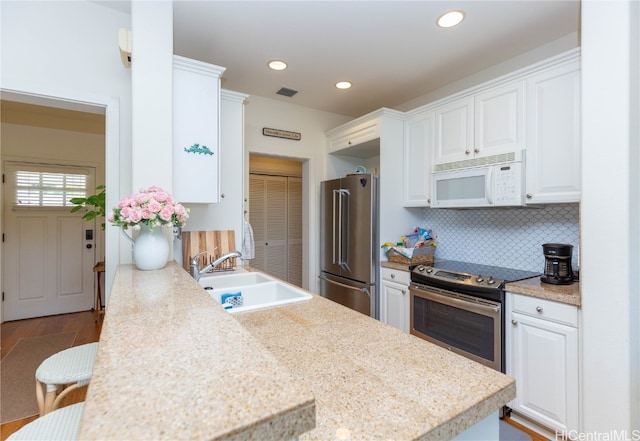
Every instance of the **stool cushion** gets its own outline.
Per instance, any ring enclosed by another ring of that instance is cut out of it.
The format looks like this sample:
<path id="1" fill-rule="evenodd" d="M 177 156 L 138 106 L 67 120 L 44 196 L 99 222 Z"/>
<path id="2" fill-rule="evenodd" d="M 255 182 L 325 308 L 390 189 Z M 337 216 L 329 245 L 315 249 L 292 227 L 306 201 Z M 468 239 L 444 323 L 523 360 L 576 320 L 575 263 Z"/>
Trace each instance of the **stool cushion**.
<path id="1" fill-rule="evenodd" d="M 8 437 L 7 440 L 20 441 L 53 441 L 76 440 L 77 438 L 84 406 L 84 402 L 70 405 L 51 412 L 29 423 Z"/>
<path id="2" fill-rule="evenodd" d="M 59 352 L 49 357 L 42 362 L 36 371 L 35 377 L 39 382 L 49 385 L 61 385 L 65 384 L 78 383 L 78 386 L 83 386 L 89 384 L 95 360 L 98 347 L 98 343 L 90 343 L 73 347 Z"/>

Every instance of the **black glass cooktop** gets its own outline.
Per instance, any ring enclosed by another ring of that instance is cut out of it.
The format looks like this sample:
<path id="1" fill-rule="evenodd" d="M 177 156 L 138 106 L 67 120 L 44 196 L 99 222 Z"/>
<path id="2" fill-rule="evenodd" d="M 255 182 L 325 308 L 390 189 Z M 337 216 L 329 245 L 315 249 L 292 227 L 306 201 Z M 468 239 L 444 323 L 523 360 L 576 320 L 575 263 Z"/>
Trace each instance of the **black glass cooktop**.
<path id="1" fill-rule="evenodd" d="M 501 279 L 507 282 L 512 282 L 542 275 L 536 272 L 507 268 L 464 262 L 444 260 L 434 262 L 431 266 L 436 269 L 473 275 L 480 275 L 487 279 L 490 276 L 496 279 Z"/>

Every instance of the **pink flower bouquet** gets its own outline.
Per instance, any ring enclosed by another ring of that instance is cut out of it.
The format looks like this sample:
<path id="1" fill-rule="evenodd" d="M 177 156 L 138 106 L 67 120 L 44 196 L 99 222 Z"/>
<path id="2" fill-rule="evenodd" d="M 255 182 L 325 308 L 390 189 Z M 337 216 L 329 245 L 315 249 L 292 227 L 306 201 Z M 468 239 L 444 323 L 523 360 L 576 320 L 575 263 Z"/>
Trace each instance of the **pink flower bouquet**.
<path id="1" fill-rule="evenodd" d="M 107 216 L 107 220 L 115 226 L 122 226 L 125 230 L 129 227 L 138 227 L 142 225 L 146 225 L 151 229 L 158 225 L 172 224 L 174 226 L 184 226 L 189 216 L 188 211 L 183 205 L 174 201 L 173 197 L 162 189 L 155 186 L 145 189 L 141 189 L 139 193 L 124 198 L 118 203 L 118 207 L 113 209 Z"/>

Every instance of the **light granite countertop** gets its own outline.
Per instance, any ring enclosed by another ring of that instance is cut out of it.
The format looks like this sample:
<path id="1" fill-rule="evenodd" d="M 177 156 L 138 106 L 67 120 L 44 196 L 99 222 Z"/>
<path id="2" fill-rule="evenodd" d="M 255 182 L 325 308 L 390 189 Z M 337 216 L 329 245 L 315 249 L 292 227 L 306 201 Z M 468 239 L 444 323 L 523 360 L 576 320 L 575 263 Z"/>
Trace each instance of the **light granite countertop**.
<path id="1" fill-rule="evenodd" d="M 313 428 L 315 424 L 315 400 L 308 386 L 294 376 L 229 314 L 204 291 L 190 275 L 175 262 L 170 262 L 163 270 L 139 271 L 129 264 L 118 267 L 102 328 L 97 357 L 88 391 L 78 440 L 175 440 L 179 439 L 226 440 L 256 439 L 263 440 L 290 439 Z"/>
<path id="2" fill-rule="evenodd" d="M 287 439 L 299 435 L 301 440 L 360 439 L 435 440 L 450 439 L 491 415 L 515 397 L 515 382 L 512 378 L 316 295 L 311 300 L 269 309 L 230 314 L 212 300 L 188 274 L 175 263 L 170 263 L 164 270 L 140 272 L 129 266 L 119 266 L 105 317 L 97 359 L 87 397 L 79 439 Z"/>
<path id="3" fill-rule="evenodd" d="M 558 285 L 541 282 L 540 277 L 536 277 L 507 284 L 505 289 L 510 292 L 545 299 L 577 306 L 581 306 L 581 297 L 580 284 L 577 282 L 567 285 Z"/>
<path id="4" fill-rule="evenodd" d="M 312 391 L 316 399 L 316 428 L 300 437 L 301 440 L 327 440 L 340 439 L 363 440 L 444 440 L 453 438 L 491 414 L 515 397 L 515 381 L 510 377 L 321 297 L 314 295 L 313 299 L 285 307 L 235 314 L 236 319 L 287 368 Z"/>

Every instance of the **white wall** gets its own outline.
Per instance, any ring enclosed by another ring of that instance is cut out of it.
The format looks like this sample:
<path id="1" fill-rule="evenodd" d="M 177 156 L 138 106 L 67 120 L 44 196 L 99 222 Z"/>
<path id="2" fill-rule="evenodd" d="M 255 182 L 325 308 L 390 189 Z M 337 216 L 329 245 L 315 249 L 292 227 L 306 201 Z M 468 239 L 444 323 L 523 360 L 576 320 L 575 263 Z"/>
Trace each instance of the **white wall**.
<path id="1" fill-rule="evenodd" d="M 350 120 L 352 118 L 259 97 L 251 96 L 247 101 L 245 107 L 245 170 L 248 170 L 248 154 L 253 153 L 303 160 L 303 286 L 317 293 L 318 259 L 319 255 L 318 246 L 319 240 L 318 227 L 319 183 L 325 179 L 326 143 L 325 132 Z M 264 127 L 302 133 L 300 141 L 263 136 L 261 131 Z M 245 197 L 248 197 L 248 174 L 245 173 Z"/>
<path id="2" fill-rule="evenodd" d="M 638 10 L 636 1 L 613 1 L 587 0 L 582 2 L 582 98 L 583 140 L 581 226 L 582 247 L 581 272 L 583 332 L 582 359 L 583 429 L 589 433 L 637 429 L 640 425 L 638 413 L 638 327 L 638 228 L 639 222 L 637 206 L 640 193 L 635 177 L 640 171 L 637 155 L 638 145 L 638 119 L 631 120 L 630 115 L 638 116 L 638 50 Z"/>
<path id="3" fill-rule="evenodd" d="M 44 2 L 15 2 L 1 1 L 0 5 L 1 17 L 0 35 L 1 73 L 1 89 L 34 94 L 39 97 L 62 97 L 70 100 L 106 106 L 107 142 L 106 175 L 108 207 L 116 205 L 119 198 L 131 188 L 131 163 L 128 159 L 120 162 L 118 158 L 129 158 L 131 146 L 131 98 L 130 71 L 122 66 L 117 44 L 119 27 L 130 27 L 130 15 L 89 2 L 48 1 Z M 107 292 L 110 288 L 117 262 L 118 251 L 117 229 L 107 228 L 106 234 L 107 250 L 106 270 Z"/>
<path id="4" fill-rule="evenodd" d="M 132 91 L 132 149 L 131 153 L 132 173 L 132 192 L 151 186 L 158 186 L 172 193 L 173 184 L 172 157 L 172 124 L 173 32 L 173 4 L 169 1 L 132 1 L 131 6 L 132 32 L 132 73 L 131 77 Z"/>

